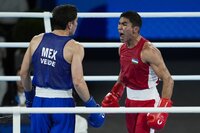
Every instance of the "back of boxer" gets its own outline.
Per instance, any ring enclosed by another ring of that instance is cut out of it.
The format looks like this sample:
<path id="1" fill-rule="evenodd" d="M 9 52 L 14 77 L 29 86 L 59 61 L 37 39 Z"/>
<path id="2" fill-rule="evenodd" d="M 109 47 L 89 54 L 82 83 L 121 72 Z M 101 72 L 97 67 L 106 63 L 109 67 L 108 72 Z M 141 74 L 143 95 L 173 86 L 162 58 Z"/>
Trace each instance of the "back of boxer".
<path id="1" fill-rule="evenodd" d="M 71 107 L 75 107 L 75 103 L 72 94 L 73 87 L 84 102 L 86 107 L 99 107 L 99 106 L 94 99 L 90 94 L 86 83 L 83 74 L 82 61 L 84 57 L 84 50 L 83 46 L 70 37 L 75 33 L 77 26 L 77 10 L 75 6 L 71 5 L 61 5 L 53 8 L 53 16 L 52 20 L 54 29 L 51 33 L 43 33 L 34 37 L 31 41 L 29 46 L 26 52 L 22 63 L 20 75 L 25 92 L 27 107 Z M 68 114 L 31 114 L 31 132 L 34 133 L 67 133 L 74 133 L 75 127 L 75 114 L 72 113 Z M 104 122 L 105 118 L 105 113 L 96 113 L 94 114 L 90 114 L 88 118 L 88 123 L 92 126 L 97 128 L 102 126 Z M 33 81 L 31 82 L 30 72 L 31 70 L 31 66 L 33 66 Z M 32 83 L 35 87 L 35 89 L 32 89 Z"/>

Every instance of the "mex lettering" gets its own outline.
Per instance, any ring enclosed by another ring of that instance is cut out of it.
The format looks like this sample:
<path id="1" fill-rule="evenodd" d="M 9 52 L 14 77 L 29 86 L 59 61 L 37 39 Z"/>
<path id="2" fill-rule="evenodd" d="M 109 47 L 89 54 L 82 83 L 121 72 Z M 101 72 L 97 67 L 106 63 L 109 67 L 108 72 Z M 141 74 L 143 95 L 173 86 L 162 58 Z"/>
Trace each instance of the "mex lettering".
<path id="1" fill-rule="evenodd" d="M 44 48 L 42 48 L 41 59 L 40 57 L 41 64 L 48 65 L 54 67 L 55 67 L 56 63 L 56 57 L 57 51 L 53 49 L 49 48 L 42 47 Z"/>

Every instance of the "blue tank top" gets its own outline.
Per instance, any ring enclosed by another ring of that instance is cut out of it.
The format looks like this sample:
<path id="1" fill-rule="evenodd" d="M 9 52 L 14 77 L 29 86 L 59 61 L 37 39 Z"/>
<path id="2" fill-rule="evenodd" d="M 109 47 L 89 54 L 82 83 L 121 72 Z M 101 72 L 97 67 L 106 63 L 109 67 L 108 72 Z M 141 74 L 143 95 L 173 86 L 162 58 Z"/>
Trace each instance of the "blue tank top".
<path id="1" fill-rule="evenodd" d="M 73 88 L 72 78 L 71 73 L 71 64 L 70 64 L 64 59 L 63 54 L 64 47 L 68 41 L 72 39 L 71 37 L 67 36 L 58 36 L 52 33 L 45 33 L 42 40 L 38 47 L 35 51 L 32 57 L 33 71 L 33 82 L 32 80 L 33 85 L 46 88 L 47 87 L 54 89 L 63 90 L 67 90 Z"/>

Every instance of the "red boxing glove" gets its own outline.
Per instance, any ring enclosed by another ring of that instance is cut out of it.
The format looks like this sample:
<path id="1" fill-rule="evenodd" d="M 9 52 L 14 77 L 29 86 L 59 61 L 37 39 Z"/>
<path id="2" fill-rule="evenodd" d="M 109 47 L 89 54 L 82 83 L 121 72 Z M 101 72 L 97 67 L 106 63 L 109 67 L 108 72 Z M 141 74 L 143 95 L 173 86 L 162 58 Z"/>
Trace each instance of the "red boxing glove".
<path id="1" fill-rule="evenodd" d="M 148 113 L 147 116 L 147 123 L 149 127 L 154 129 L 158 130 L 162 129 L 165 125 L 168 117 L 168 113 Z M 172 107 L 172 101 L 170 99 L 162 98 L 161 97 L 160 103 L 158 107 Z"/>
<path id="2" fill-rule="evenodd" d="M 102 102 L 102 107 L 117 107 L 121 106 L 119 104 L 119 100 L 120 100 L 122 95 L 124 91 L 124 87 L 122 83 L 117 82 L 117 84 L 116 82 L 111 91 L 111 92 L 108 93 L 104 98 Z"/>

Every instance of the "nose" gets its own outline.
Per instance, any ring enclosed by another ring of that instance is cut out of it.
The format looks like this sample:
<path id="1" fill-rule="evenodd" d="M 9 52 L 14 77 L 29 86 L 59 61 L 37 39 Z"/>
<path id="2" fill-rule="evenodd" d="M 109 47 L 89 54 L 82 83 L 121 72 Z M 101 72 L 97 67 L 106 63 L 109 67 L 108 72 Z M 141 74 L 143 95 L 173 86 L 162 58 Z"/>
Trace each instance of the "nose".
<path id="1" fill-rule="evenodd" d="M 118 25 L 118 30 L 119 32 L 122 31 L 122 27 L 119 23 Z"/>

